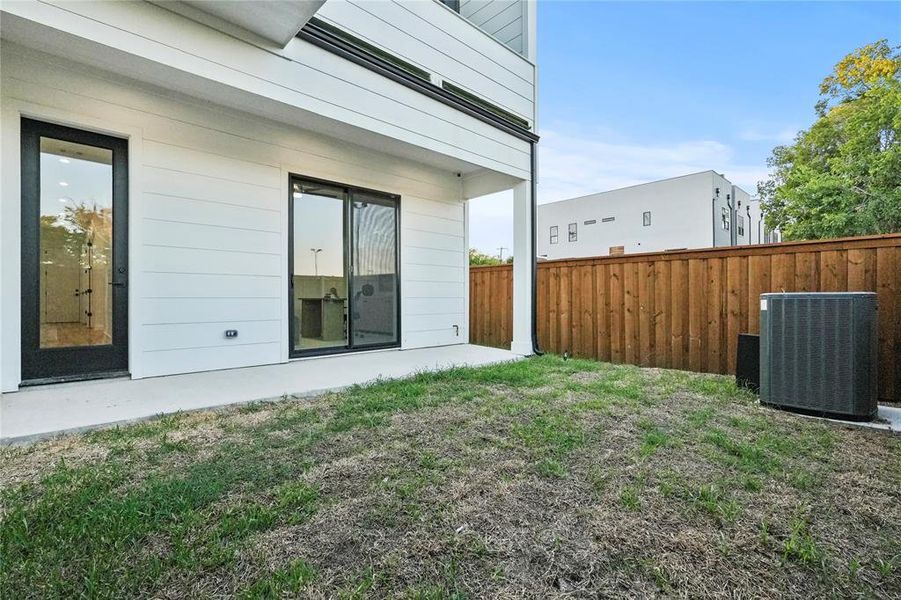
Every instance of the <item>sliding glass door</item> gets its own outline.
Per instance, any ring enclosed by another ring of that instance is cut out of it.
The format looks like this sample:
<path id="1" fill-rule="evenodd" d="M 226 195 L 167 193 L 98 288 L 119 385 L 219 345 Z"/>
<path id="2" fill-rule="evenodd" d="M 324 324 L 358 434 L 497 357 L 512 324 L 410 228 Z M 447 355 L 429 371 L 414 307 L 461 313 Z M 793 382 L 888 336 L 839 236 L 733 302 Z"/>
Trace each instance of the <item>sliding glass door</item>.
<path id="1" fill-rule="evenodd" d="M 291 182 L 290 211 L 290 250 L 291 356 L 332 353 L 352 350 L 399 346 L 398 197 L 322 181 L 294 177 Z"/>

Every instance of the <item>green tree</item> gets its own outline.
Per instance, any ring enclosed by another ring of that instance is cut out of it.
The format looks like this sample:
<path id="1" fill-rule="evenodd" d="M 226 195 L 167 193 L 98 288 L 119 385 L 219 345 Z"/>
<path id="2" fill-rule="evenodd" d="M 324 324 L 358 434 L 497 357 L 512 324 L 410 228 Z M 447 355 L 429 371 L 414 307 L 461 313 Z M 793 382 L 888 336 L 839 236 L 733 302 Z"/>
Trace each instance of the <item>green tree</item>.
<path id="1" fill-rule="evenodd" d="M 474 248 L 470 248 L 469 253 L 469 264 L 475 266 L 488 266 L 504 264 L 511 264 L 513 261 L 513 256 L 509 257 L 503 261 L 496 257 L 481 252 Z"/>
<path id="2" fill-rule="evenodd" d="M 820 86 L 821 99 L 816 106 L 818 119 L 809 129 L 800 131 L 793 144 L 776 147 L 767 163 L 771 171 L 770 179 L 757 185 L 768 228 L 779 228 L 786 239 L 812 239 L 885 233 L 901 231 L 901 78 L 901 47 L 891 47 L 885 39 L 852 52 L 840 61 Z"/>

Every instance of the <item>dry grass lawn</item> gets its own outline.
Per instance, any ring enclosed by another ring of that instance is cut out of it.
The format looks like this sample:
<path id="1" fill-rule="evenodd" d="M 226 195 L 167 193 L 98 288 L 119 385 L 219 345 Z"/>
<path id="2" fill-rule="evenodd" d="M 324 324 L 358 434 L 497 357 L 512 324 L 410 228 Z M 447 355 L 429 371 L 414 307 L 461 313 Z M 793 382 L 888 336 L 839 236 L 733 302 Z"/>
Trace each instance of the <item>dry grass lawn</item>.
<path id="1" fill-rule="evenodd" d="M 2 597 L 313 598 L 521 598 L 625 596 L 819 597 L 834 596 L 901 597 L 901 437 L 840 426 L 763 408 L 726 378 L 545 357 L 479 369 L 462 369 L 364 386 L 310 400 L 293 399 L 156 419 L 145 423 L 0 450 L 2 497 Z"/>

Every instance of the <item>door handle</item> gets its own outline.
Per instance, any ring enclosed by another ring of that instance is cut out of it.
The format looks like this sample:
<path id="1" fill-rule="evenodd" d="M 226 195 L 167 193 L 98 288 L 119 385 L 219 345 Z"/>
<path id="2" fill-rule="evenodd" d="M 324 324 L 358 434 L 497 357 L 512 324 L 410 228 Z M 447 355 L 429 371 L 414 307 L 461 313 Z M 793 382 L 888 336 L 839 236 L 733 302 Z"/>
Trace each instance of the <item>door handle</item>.
<path id="1" fill-rule="evenodd" d="M 124 282 L 110 282 L 110 285 L 114 287 L 127 287 L 127 284 Z"/>

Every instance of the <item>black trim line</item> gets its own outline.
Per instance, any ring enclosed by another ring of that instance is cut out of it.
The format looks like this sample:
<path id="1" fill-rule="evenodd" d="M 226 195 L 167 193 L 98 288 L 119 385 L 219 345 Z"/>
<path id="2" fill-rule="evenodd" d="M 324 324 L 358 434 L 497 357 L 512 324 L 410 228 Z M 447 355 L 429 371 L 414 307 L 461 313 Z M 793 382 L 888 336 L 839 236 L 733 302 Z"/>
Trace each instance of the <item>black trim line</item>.
<path id="1" fill-rule="evenodd" d="M 447 81 L 442 81 L 441 87 L 446 90 L 465 100 L 493 113 L 501 118 L 526 130 L 530 129 L 528 121 L 493 104 L 466 90 Z"/>
<path id="2" fill-rule="evenodd" d="M 534 144 L 539 141 L 539 136 L 510 122 L 494 113 L 439 86 L 424 80 L 393 64 L 348 42 L 313 22 L 308 22 L 296 37 L 357 64 L 473 117 L 517 138 Z"/>

